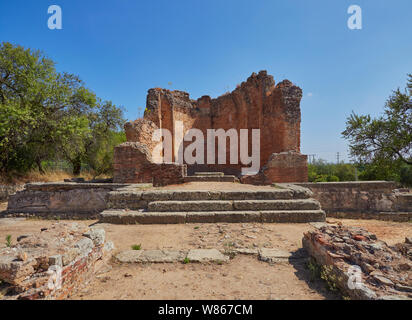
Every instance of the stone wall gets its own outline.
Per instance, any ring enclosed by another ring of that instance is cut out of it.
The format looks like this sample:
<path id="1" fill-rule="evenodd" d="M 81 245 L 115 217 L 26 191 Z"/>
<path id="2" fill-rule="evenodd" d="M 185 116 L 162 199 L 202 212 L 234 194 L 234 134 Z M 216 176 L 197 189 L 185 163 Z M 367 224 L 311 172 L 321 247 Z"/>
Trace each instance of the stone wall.
<path id="1" fill-rule="evenodd" d="M 146 145 L 135 142 L 127 142 L 115 147 L 114 160 L 114 183 L 153 183 L 154 186 L 160 186 L 170 184 L 174 184 L 183 183 L 186 175 L 186 165 L 183 165 L 175 163 L 162 163 L 158 164 L 152 162 L 151 155 Z"/>
<path id="2" fill-rule="evenodd" d="M 10 195 L 14 194 L 18 191 L 22 190 L 24 187 L 24 185 L 0 185 L 0 202 L 5 201 L 7 201 Z"/>
<path id="3" fill-rule="evenodd" d="M 408 190 L 397 189 L 398 185 L 394 182 L 378 181 L 360 181 L 356 182 L 336 182 L 314 183 L 296 183 L 298 185 L 309 188 L 313 193 L 313 198 L 317 199 L 321 204 L 322 209 L 330 216 L 349 217 L 351 216 L 361 218 L 360 214 L 371 213 L 388 213 L 401 211 L 402 212 L 412 212 L 412 194 L 407 192 Z"/>
<path id="4" fill-rule="evenodd" d="M 183 131 L 194 128 L 199 129 L 206 139 L 208 129 L 235 129 L 239 135 L 240 129 L 248 129 L 249 135 L 248 150 L 250 155 L 252 129 L 260 129 L 260 167 L 273 163 L 273 167 L 261 174 L 268 173 L 266 180 L 270 182 L 284 182 L 307 181 L 307 165 L 306 156 L 300 156 L 300 124 L 301 120 L 300 103 L 302 96 L 302 90 L 287 80 L 281 82 L 275 85 L 274 79 L 266 71 L 262 71 L 257 74 L 253 73 L 246 81 L 241 83 L 234 91 L 213 99 L 206 95 L 196 100 L 190 99 L 189 94 L 181 91 L 173 91 L 157 88 L 148 90 L 147 101 L 147 107 L 143 118 L 126 124 L 125 129 L 128 142 L 138 142 L 146 146 L 150 156 L 155 145 L 151 140 L 152 133 L 157 129 L 167 129 L 173 134 L 173 150 L 172 163 L 177 161 L 175 155 L 180 147 L 174 135 L 177 121 L 183 121 Z M 216 151 L 215 164 L 187 164 L 187 171 L 191 174 L 196 171 L 220 171 L 228 174 L 240 176 L 243 164 L 230 164 L 230 156 L 229 139 L 226 140 L 226 164 L 218 164 L 218 156 Z M 130 162 L 127 158 L 123 159 L 118 155 L 116 165 L 119 171 L 121 166 L 130 167 Z M 283 152 L 293 152 L 298 162 L 283 161 Z M 135 175 L 128 181 L 146 180 L 145 172 L 141 172 L 142 178 Z M 184 147 L 192 143 L 186 140 Z M 207 150 L 205 142 L 205 156 Z M 121 148 L 114 151 L 121 152 Z"/>
<path id="5" fill-rule="evenodd" d="M 125 186 L 124 184 L 98 183 L 35 183 L 31 184 L 27 184 L 24 189 L 9 197 L 7 212 L 9 214 L 29 214 L 42 215 L 46 217 L 51 217 L 56 216 L 74 218 L 89 218 L 96 217 L 98 213 L 106 209 L 106 197 L 109 192 Z"/>

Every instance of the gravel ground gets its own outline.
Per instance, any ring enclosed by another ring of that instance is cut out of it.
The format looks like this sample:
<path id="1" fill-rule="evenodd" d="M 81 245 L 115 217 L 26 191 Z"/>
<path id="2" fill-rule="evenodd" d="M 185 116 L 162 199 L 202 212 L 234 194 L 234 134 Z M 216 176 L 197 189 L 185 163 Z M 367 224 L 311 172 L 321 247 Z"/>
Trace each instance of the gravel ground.
<path id="1" fill-rule="evenodd" d="M 310 274 L 305 265 L 305 258 L 271 265 L 258 260 L 256 256 L 239 255 L 225 265 L 184 263 L 167 264 L 121 265 L 113 261 L 102 267 L 94 279 L 71 299 L 338 299 L 339 295 L 329 292 L 322 281 L 310 281 Z M 120 225 L 100 224 L 106 231 L 107 238 L 115 243 L 115 253 L 124 250 L 129 250 L 132 245 L 141 244 L 142 249 L 176 249 L 209 248 L 225 249 L 237 247 L 247 248 L 260 247 L 271 247 L 293 252 L 300 250 L 302 246 L 301 241 L 304 232 L 312 228 L 309 224 L 265 224 L 255 223 L 233 224 L 220 223 L 216 224 L 154 225 Z M 412 224 L 370 220 L 327 219 L 332 223 L 340 222 L 346 225 L 363 227 L 391 245 L 403 241 L 406 236 L 412 236 Z M 14 242 L 18 235 L 36 231 L 56 221 L 18 218 L 0 219 L 0 240 L 11 234 Z M 89 226 L 97 221 L 75 221 Z M 5 241 L 0 241 L 0 248 L 5 246 Z M 0 211 L 5 209 L 4 202 L 0 207 Z"/>

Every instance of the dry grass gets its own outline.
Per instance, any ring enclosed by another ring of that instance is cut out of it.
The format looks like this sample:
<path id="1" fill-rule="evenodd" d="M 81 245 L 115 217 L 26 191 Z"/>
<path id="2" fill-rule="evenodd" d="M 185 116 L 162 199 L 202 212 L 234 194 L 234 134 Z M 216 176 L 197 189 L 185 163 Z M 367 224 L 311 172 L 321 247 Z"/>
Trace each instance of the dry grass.
<path id="1" fill-rule="evenodd" d="M 22 184 L 32 182 L 55 182 L 62 181 L 65 179 L 70 179 L 76 176 L 65 171 L 59 170 L 48 170 L 42 174 L 37 170 L 33 170 L 23 176 L 14 176 L 10 179 L 11 178 L 0 177 L 0 184 Z M 80 175 L 75 177 L 82 178 L 86 180 L 90 180 L 94 178 L 93 172 L 83 171 Z M 108 176 L 99 176 L 99 178 L 108 178 Z"/>

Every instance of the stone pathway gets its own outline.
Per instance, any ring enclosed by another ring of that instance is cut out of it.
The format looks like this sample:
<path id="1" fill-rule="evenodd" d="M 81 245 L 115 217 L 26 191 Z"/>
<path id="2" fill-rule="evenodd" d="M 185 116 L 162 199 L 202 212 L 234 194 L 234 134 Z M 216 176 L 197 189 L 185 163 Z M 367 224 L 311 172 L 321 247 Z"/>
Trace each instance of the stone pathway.
<path id="1" fill-rule="evenodd" d="M 287 262 L 291 259 L 305 258 L 305 256 L 292 256 L 292 253 L 287 251 L 275 248 L 263 248 L 259 249 L 241 248 L 236 248 L 227 250 L 209 249 L 172 250 L 127 250 L 119 253 L 114 257 L 118 262 L 125 263 L 207 263 L 211 262 L 220 264 L 225 262 L 229 262 L 231 258 L 239 254 L 249 255 L 253 255 L 257 256 L 259 260 L 270 263 L 278 263 Z"/>

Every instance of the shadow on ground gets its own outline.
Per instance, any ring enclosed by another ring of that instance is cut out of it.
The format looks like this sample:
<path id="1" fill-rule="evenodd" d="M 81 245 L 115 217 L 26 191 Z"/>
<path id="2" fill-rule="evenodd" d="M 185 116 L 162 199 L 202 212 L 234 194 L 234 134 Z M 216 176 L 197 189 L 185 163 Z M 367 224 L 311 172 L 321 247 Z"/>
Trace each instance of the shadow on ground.
<path id="1" fill-rule="evenodd" d="M 300 248 L 293 252 L 289 259 L 289 264 L 295 268 L 295 274 L 297 278 L 304 281 L 308 284 L 309 288 L 317 292 L 325 297 L 325 299 L 332 300 L 341 300 L 342 298 L 338 292 L 334 292 L 329 290 L 325 281 L 319 278 L 314 277 L 308 267 L 308 263 L 310 259 L 310 257 L 304 248 Z"/>

